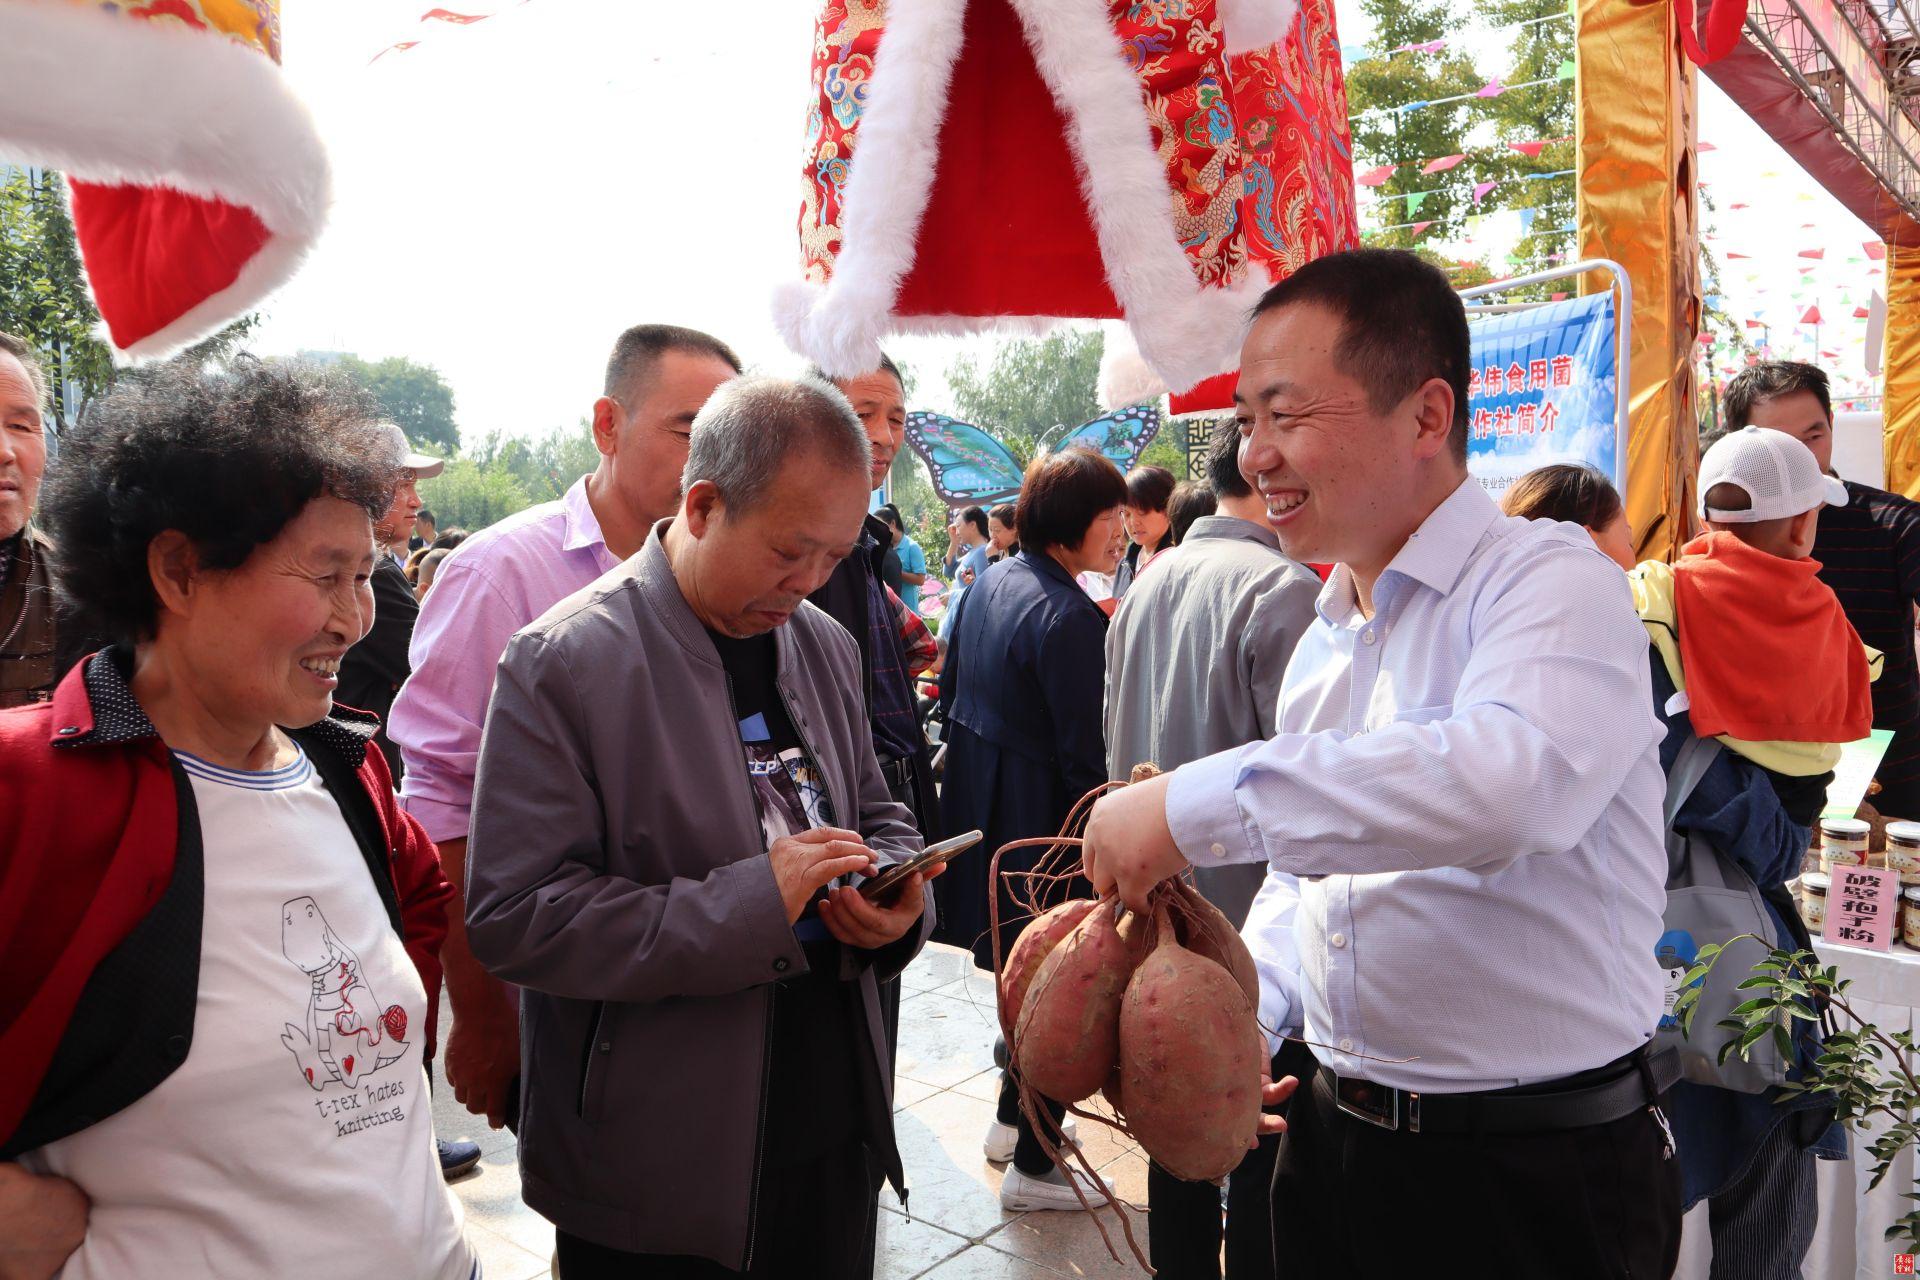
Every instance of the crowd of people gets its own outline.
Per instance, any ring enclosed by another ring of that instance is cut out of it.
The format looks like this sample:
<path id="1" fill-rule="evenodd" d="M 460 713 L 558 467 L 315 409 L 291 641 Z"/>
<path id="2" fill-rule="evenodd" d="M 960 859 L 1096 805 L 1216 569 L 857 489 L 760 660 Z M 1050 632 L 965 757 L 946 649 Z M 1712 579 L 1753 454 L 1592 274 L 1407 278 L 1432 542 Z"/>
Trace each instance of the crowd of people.
<path id="1" fill-rule="evenodd" d="M 1160 771 L 1095 803 L 1082 848 L 1085 887 L 1137 906 L 1160 880 L 1183 873 L 1240 928 L 1258 967 L 1269 1106 L 1225 1192 L 1149 1169 L 1148 1248 L 1166 1277 L 1388 1276 L 1414 1258 L 1468 1257 L 1496 1276 L 1671 1275 L 1685 1209 L 1709 1203 L 1716 1277 L 1794 1277 L 1814 1230 L 1813 1160 L 1847 1154 L 1830 1109 L 1679 1074 L 1664 1041 L 1666 906 L 1673 838 L 1705 842 L 1752 878 L 1780 944 L 1809 943 L 1785 886 L 1798 873 L 1841 743 L 1892 729 L 1875 805 L 1886 817 L 1920 816 L 1919 505 L 1833 476 L 1827 381 L 1811 365 L 1755 364 L 1727 392 L 1732 430 L 1702 458 L 1700 526 L 1673 563 L 1637 561 L 1621 495 L 1588 468 L 1547 468 L 1494 499 L 1466 473 L 1468 327 L 1446 277 L 1410 254 L 1363 250 L 1315 260 L 1261 298 L 1244 342 L 1235 417 L 1213 434 L 1196 480 L 1070 448 L 1036 457 L 1014 502 L 957 510 L 933 565 L 896 507 L 873 503 L 904 438 L 904 381 L 890 360 L 855 378 L 749 376 L 723 340 L 648 323 L 619 334 L 590 414 L 599 463 L 560 498 L 476 531 L 440 530 L 415 486 L 439 467 L 337 374 L 292 362 L 157 371 L 94 402 L 48 464 L 45 378 L 30 346 L 0 334 L 0 708 L 0 1251 L 0 1276 L 304 1275 L 340 1238 L 398 1275 L 470 1280 L 480 1269 L 448 1185 L 479 1151 L 432 1135 L 430 1088 L 516 1134 L 524 1200 L 554 1224 L 560 1277 L 871 1275 L 881 1186 L 911 1203 L 892 1110 L 902 971 L 930 938 L 963 947 L 987 970 L 1024 915 L 988 863 L 1006 843 L 1056 833 L 1080 798 L 1151 763 Z M 1052 1163 L 1008 1073 L 983 1143 L 1007 1210 L 1077 1212 L 1101 1190 Z M 871 897 L 860 886 L 938 837 L 979 829 L 976 849 Z M 919 611 L 940 578 L 950 595 L 937 638 Z M 921 678 L 937 681 L 937 768 Z M 1788 1075 L 1821 1051 L 1803 1027 Z"/>

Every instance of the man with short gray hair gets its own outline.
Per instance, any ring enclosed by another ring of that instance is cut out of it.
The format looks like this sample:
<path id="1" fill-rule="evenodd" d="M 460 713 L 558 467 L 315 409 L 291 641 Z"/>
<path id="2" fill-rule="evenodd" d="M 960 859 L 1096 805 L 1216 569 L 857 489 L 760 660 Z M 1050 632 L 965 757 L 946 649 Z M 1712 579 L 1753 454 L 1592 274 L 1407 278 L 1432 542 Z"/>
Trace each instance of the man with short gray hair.
<path id="1" fill-rule="evenodd" d="M 498 978 L 522 987 L 524 1199 L 555 1223 L 561 1276 L 870 1275 L 879 1180 L 903 1190 L 878 989 L 915 955 L 933 922 L 922 877 L 870 902 L 850 883 L 920 849 L 908 811 L 890 798 L 873 748 L 852 637 L 807 600 L 859 540 L 868 492 L 870 448 L 846 400 L 824 384 L 754 377 L 724 384 L 694 420 L 678 515 L 655 526 L 637 555 L 514 636 L 501 660 L 480 753 L 467 879 L 467 932 L 474 956 Z"/>

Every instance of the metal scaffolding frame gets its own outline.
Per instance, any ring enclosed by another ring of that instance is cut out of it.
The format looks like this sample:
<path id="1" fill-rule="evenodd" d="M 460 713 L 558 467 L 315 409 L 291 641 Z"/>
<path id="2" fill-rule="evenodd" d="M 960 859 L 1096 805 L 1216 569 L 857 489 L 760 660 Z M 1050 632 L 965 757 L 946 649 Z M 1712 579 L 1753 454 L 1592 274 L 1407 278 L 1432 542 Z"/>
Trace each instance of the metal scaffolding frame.
<path id="1" fill-rule="evenodd" d="M 1914 0 L 1827 0 L 1840 25 L 1824 29 L 1804 0 L 1762 0 L 1748 8 L 1745 31 L 1807 99 L 1832 130 L 1908 217 L 1920 222 L 1920 11 Z M 1835 41 L 1852 41 L 1854 49 L 1836 48 Z"/>

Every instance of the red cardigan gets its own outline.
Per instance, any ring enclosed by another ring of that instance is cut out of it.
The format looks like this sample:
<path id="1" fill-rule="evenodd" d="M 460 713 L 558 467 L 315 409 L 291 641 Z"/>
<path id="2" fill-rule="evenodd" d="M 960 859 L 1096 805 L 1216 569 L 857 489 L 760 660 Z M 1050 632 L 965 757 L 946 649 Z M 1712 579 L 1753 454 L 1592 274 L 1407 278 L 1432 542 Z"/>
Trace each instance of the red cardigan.
<path id="1" fill-rule="evenodd" d="M 63 679 L 49 702 L 0 711 L 0 975 L 0 1143 L 13 1135 L 37 1091 L 92 973 L 155 906 L 170 880 L 179 836 L 174 766 L 167 748 L 154 736 L 93 742 L 96 718 L 82 662 Z M 378 750 L 363 750 L 355 771 L 370 797 L 386 838 L 404 942 L 428 994 L 427 1053 L 433 1049 L 441 973 L 438 957 L 453 889 L 443 875 L 437 851 L 417 822 L 398 808 L 385 760 Z M 334 718 L 349 726 L 363 717 L 341 710 Z"/>

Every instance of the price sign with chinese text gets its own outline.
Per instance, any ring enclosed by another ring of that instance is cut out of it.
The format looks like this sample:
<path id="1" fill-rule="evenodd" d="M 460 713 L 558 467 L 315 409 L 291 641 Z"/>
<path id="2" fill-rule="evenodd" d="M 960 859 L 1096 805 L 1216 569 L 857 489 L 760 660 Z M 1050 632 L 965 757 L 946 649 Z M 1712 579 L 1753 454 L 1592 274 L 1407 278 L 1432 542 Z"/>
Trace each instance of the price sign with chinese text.
<path id="1" fill-rule="evenodd" d="M 1900 891 L 1896 872 L 1886 869 L 1835 865 L 1832 869 L 1823 937 L 1828 942 L 1870 950 L 1887 952 L 1897 929 L 1896 917 Z"/>

